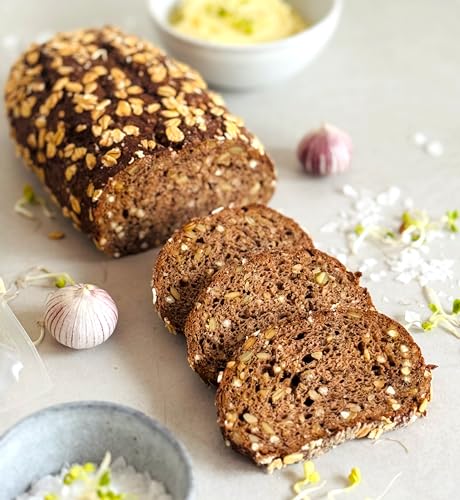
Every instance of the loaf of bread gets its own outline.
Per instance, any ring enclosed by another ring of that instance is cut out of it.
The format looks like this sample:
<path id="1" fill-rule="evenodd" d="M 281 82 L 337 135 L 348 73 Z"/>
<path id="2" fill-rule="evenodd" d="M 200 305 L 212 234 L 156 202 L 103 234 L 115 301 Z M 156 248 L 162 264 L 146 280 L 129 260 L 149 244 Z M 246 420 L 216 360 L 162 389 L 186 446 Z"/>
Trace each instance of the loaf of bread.
<path id="1" fill-rule="evenodd" d="M 431 366 L 426 365 L 419 348 L 405 329 L 396 322 L 381 314 L 369 311 L 314 313 L 308 318 L 280 322 L 268 331 L 262 329 L 251 336 L 227 365 L 217 392 L 216 401 L 219 425 L 227 444 L 270 470 L 314 457 L 349 439 L 366 437 L 376 439 L 384 432 L 407 424 L 424 415 L 430 398 Z"/>
<path id="2" fill-rule="evenodd" d="M 58 34 L 45 44 L 32 46 L 14 65 L 6 85 L 6 107 L 18 153 L 39 177 L 64 215 L 71 218 L 75 226 L 89 235 L 99 249 L 116 258 L 161 244 L 178 227 L 194 216 L 203 215 L 220 206 L 239 206 L 257 202 L 266 203 L 273 193 L 275 181 L 274 167 L 258 140 L 245 129 L 241 120 L 229 113 L 220 97 L 208 90 L 200 75 L 184 64 L 170 58 L 146 41 L 123 33 L 111 27 Z"/>
<path id="3" fill-rule="evenodd" d="M 372 301 L 366 289 L 359 285 L 359 273 L 351 273 L 335 258 L 315 249 L 294 250 L 286 252 L 269 252 L 258 254 L 242 265 L 233 265 L 225 267 L 215 275 L 207 287 L 200 295 L 186 322 L 185 329 L 189 364 L 206 383 L 216 384 L 218 374 L 246 338 L 260 329 L 266 329 L 277 324 L 283 318 L 298 314 L 308 315 L 311 311 L 344 309 L 353 308 L 363 310 L 374 309 Z"/>
<path id="4" fill-rule="evenodd" d="M 157 259 L 153 274 L 152 291 L 158 313 L 171 333 L 183 333 L 185 321 L 199 294 L 210 282 L 215 272 L 229 264 L 240 264 L 253 253 L 265 250 L 286 250 L 296 247 L 313 248 L 313 244 L 309 236 L 291 219 L 274 210 L 262 205 L 253 205 L 246 207 L 217 210 L 208 216 L 193 219 L 175 233 L 162 249 Z"/>

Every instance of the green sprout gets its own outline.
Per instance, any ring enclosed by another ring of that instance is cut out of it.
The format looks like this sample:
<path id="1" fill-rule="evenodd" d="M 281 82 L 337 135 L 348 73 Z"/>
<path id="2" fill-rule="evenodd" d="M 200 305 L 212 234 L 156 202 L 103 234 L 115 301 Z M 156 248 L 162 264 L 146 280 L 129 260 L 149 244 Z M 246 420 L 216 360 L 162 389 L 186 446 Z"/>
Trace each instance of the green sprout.
<path id="1" fill-rule="evenodd" d="M 431 314 L 429 318 L 421 323 L 422 330 L 430 331 L 435 328 L 440 327 L 451 333 L 460 339 L 460 298 L 454 299 L 451 306 L 451 312 L 447 313 L 442 306 L 436 293 L 431 288 L 425 287 L 425 293 L 429 301 L 428 307 L 432 314 Z"/>
<path id="2" fill-rule="evenodd" d="M 37 198 L 33 189 L 31 185 L 27 184 L 26 184 L 23 189 L 23 198 L 25 202 L 34 205 L 38 203 Z"/>
<path id="3" fill-rule="evenodd" d="M 328 493 L 327 498 L 329 500 L 335 499 L 335 496 L 339 494 L 347 493 L 352 490 L 356 488 L 361 482 L 362 478 L 360 469 L 356 467 L 353 467 L 350 472 L 348 476 L 348 486 L 344 488 L 336 489 L 333 490 Z"/>
<path id="4" fill-rule="evenodd" d="M 452 314 L 458 315 L 459 313 L 460 315 L 460 298 L 459 300 L 458 298 L 454 300 L 452 306 Z"/>
<path id="5" fill-rule="evenodd" d="M 110 484 L 111 478 L 110 470 L 106 470 L 101 476 L 99 480 L 99 486 L 106 486 Z"/>
<path id="6" fill-rule="evenodd" d="M 68 474 L 67 473 L 64 477 L 63 482 L 65 485 L 69 485 L 73 483 L 75 480 L 75 478 L 74 478 Z"/>
<path id="7" fill-rule="evenodd" d="M 426 212 L 422 210 L 406 211 L 401 214 L 399 226 L 397 231 L 376 224 L 370 225 L 365 225 L 361 222 L 357 223 L 349 232 L 350 240 L 350 245 L 352 253 L 356 254 L 364 241 L 380 242 L 392 246 L 409 246 L 417 248 L 426 243 L 429 235 L 430 231 L 440 231 L 445 230 L 453 233 L 460 232 L 460 210 L 455 210 L 447 211 L 440 219 L 432 220 Z"/>
<path id="8" fill-rule="evenodd" d="M 294 492 L 298 494 L 302 491 L 303 487 L 309 484 L 317 484 L 320 480 L 320 476 L 319 472 L 315 468 L 315 464 L 311 461 L 305 461 L 303 465 L 304 478 L 296 482 L 293 486 Z"/>
<path id="9" fill-rule="evenodd" d="M 64 288 L 67 284 L 76 285 L 74 280 L 67 272 L 61 273 L 50 273 L 47 269 L 43 268 L 39 268 L 37 273 L 28 273 L 22 278 L 16 281 L 16 285 L 22 288 L 28 285 L 37 281 L 45 280 L 54 279 L 54 285 L 58 288 Z"/>
<path id="10" fill-rule="evenodd" d="M 19 214 L 27 218 L 32 219 L 36 218 L 32 211 L 25 207 L 29 206 L 41 206 L 42 210 L 46 217 L 52 218 L 53 216 L 52 212 L 48 208 L 44 199 L 36 195 L 32 185 L 26 184 L 23 189 L 22 197 L 18 199 L 14 206 L 14 211 Z"/>
<path id="11" fill-rule="evenodd" d="M 318 485 L 320 480 L 320 476 L 319 472 L 315 468 L 315 464 L 311 461 L 305 461 L 303 465 L 304 478 L 298 481 L 293 485 L 293 489 L 296 495 L 292 500 L 299 500 L 308 499 L 310 494 L 324 487 L 326 483 L 325 481 Z M 309 486 L 306 489 L 305 486 Z M 315 485 L 317 486 L 310 486 Z"/>
<path id="12" fill-rule="evenodd" d="M 83 488 L 81 498 L 97 498 L 101 500 L 133 500 L 137 497 L 122 493 L 116 493 L 111 488 L 111 471 L 110 466 L 111 456 L 107 452 L 98 469 L 94 463 L 88 462 L 82 465 L 76 464 L 71 466 L 63 478 L 63 484 L 70 485 L 76 483 L 78 486 Z M 51 493 L 43 498 L 45 500 L 57 500 L 57 496 Z"/>
<path id="13" fill-rule="evenodd" d="M 96 468 L 95 464 L 91 462 L 88 462 L 83 465 L 83 467 L 84 471 L 90 473 L 95 471 L 96 469 Z"/>
<path id="14" fill-rule="evenodd" d="M 417 222 L 416 219 L 413 218 L 409 212 L 405 211 L 402 215 L 401 217 L 402 223 L 401 222 L 400 232 L 402 232 L 408 229 L 412 226 L 416 226 Z"/>
<path id="15" fill-rule="evenodd" d="M 450 231 L 454 233 L 458 232 L 459 228 L 457 224 L 459 217 L 459 211 L 457 210 L 453 210 L 451 211 L 447 211 L 444 217 L 445 224 Z"/>
<path id="16" fill-rule="evenodd" d="M 426 241 L 427 232 L 434 227 L 429 217 L 425 211 L 420 211 L 416 210 L 411 213 L 407 211 L 403 212 L 401 219 L 400 232 L 402 236 L 409 235 L 411 241 L 414 243 L 416 242 L 418 247 Z"/>
<path id="17" fill-rule="evenodd" d="M 126 496 L 125 494 L 118 494 L 110 490 L 105 492 L 98 490 L 97 494 L 99 499 L 104 500 L 123 500 L 127 497 Z"/>
<path id="18" fill-rule="evenodd" d="M 64 275 L 60 275 L 56 278 L 55 282 L 55 286 L 58 288 L 63 288 L 67 285 L 67 281 Z"/>
<path id="19" fill-rule="evenodd" d="M 434 323 L 433 322 L 428 320 L 429 321 L 424 321 L 421 325 L 424 330 L 427 331 L 431 331 L 433 329 L 434 325 Z"/>
<path id="20" fill-rule="evenodd" d="M 361 223 L 358 223 L 353 230 L 353 234 L 357 237 L 352 240 L 351 249 L 354 254 L 357 254 L 360 246 L 365 239 L 369 239 L 373 241 L 379 241 L 390 245 L 394 245 L 396 244 L 395 240 L 396 236 L 394 232 L 387 228 L 381 226 L 375 225 L 365 226 Z"/>
<path id="21" fill-rule="evenodd" d="M 69 485 L 76 481 L 85 481 L 87 478 L 87 473 L 84 468 L 83 466 L 76 464 L 71 467 L 65 476 L 63 480 L 64 484 Z"/>

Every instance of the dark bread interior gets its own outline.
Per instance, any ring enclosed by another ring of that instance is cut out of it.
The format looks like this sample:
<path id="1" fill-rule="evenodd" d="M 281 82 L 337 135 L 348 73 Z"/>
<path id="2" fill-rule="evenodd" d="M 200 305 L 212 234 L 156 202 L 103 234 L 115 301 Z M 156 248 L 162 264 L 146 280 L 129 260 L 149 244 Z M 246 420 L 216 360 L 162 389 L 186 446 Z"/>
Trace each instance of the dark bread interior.
<path id="1" fill-rule="evenodd" d="M 365 437 L 376 438 L 383 432 L 406 424 L 424 414 L 430 397 L 431 372 L 425 363 L 419 348 L 410 335 L 400 324 L 381 314 L 369 311 L 316 312 L 308 317 L 280 321 L 276 326 L 249 337 L 226 366 L 216 396 L 218 422 L 227 443 L 259 464 L 267 465 L 270 469 L 311 458 L 348 439 Z"/>

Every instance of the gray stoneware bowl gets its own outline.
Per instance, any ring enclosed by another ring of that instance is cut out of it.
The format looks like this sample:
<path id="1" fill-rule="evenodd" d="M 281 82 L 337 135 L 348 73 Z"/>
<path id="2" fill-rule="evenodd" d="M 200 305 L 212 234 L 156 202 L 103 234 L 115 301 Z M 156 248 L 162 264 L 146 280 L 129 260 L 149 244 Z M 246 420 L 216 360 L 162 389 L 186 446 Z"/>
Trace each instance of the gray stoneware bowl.
<path id="1" fill-rule="evenodd" d="M 10 500 L 27 490 L 31 483 L 50 473 L 58 473 L 65 463 L 83 463 L 89 461 L 100 463 L 106 451 L 110 451 L 113 458 L 122 456 L 139 471 L 146 471 L 164 484 L 174 500 L 192 500 L 194 496 L 194 485 L 190 460 L 184 447 L 162 426 L 139 411 L 113 403 L 86 401 L 58 405 L 41 410 L 20 421 L 0 438 L 0 500 Z"/>

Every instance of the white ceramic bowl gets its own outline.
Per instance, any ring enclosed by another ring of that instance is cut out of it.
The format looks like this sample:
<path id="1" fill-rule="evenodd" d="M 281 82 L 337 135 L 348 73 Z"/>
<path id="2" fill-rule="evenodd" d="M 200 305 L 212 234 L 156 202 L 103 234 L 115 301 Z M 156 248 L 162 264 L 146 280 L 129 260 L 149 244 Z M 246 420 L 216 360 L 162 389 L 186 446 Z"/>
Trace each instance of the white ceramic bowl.
<path id="1" fill-rule="evenodd" d="M 298 72 L 314 59 L 328 41 L 336 29 L 342 10 L 342 0 L 289 0 L 299 13 L 311 22 L 311 27 L 297 34 L 274 42 L 252 45 L 236 46 L 209 42 L 183 35 L 171 26 L 168 19 L 171 10 L 178 0 L 148 0 L 149 8 L 162 44 L 169 53 L 198 70 L 210 84 L 223 88 L 236 89 L 249 89 L 277 82 L 287 78 Z"/>

